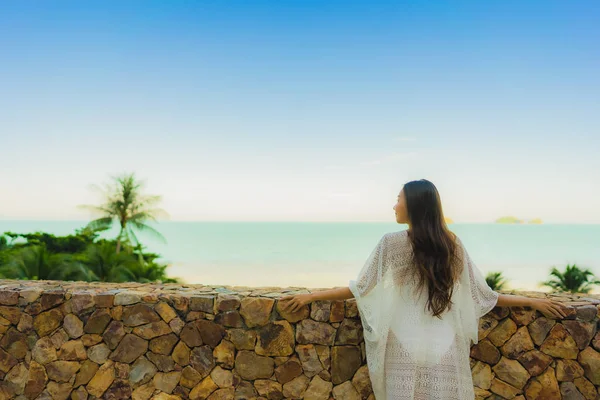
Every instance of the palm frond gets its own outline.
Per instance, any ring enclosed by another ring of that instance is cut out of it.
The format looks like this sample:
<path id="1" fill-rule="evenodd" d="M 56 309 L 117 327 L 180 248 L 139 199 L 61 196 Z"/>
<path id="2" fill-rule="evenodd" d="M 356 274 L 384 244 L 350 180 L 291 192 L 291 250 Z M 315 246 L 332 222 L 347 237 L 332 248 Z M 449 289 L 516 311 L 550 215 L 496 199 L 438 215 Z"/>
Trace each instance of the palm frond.
<path id="1" fill-rule="evenodd" d="M 544 285 L 561 292 L 582 293 L 588 293 L 594 285 L 600 284 L 600 283 L 595 277 L 592 271 L 580 268 L 575 264 L 565 266 L 564 272 L 560 271 L 554 267 L 551 269 L 550 274 L 551 279 L 542 283 Z"/>
<path id="2" fill-rule="evenodd" d="M 131 222 L 134 227 L 141 232 L 148 233 L 160 240 L 164 243 L 166 243 L 166 238 L 159 232 L 154 228 L 147 224 L 141 222 L 135 221 Z"/>
<path id="3" fill-rule="evenodd" d="M 106 229 L 110 229 L 114 221 L 114 217 L 102 217 L 104 218 L 99 218 L 88 223 L 86 227 L 94 232 L 108 230 Z"/>

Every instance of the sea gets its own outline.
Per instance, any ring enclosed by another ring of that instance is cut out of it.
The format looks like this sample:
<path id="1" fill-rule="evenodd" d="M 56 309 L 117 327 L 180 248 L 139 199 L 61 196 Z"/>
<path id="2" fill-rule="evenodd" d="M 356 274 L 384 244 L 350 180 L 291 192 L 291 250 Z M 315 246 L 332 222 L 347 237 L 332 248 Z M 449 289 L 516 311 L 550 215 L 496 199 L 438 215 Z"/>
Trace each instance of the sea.
<path id="1" fill-rule="evenodd" d="M 166 238 L 165 243 L 147 234 L 138 235 L 148 250 L 161 254 L 162 260 L 170 265 L 168 274 L 185 282 L 214 285 L 299 287 L 322 288 L 348 285 L 349 280 L 355 279 L 374 247 L 385 233 L 403 230 L 406 226 L 390 223 L 244 222 L 160 222 L 155 227 Z M 541 225 L 467 224 L 451 224 L 449 228 L 460 237 L 477 266 L 483 274 L 499 271 L 508 279 L 510 289 L 541 290 L 540 283 L 548 278 L 551 267 L 563 268 L 569 263 L 590 269 L 600 277 L 600 225 L 545 224 Z M 84 221 L 29 221 L 6 220 L 0 222 L 0 232 L 26 233 L 40 231 L 61 235 L 73 233 L 85 225 Z M 106 237 L 116 236 L 116 229 L 104 233 Z"/>

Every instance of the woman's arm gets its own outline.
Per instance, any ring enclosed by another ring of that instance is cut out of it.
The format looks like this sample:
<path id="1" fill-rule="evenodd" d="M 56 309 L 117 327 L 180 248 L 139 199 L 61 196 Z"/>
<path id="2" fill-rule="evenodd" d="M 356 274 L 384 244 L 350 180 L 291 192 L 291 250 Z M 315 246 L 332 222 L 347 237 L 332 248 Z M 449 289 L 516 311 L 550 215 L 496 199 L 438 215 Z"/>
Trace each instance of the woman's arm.
<path id="1" fill-rule="evenodd" d="M 307 294 L 301 294 L 283 297 L 279 300 L 282 304 L 284 310 L 288 310 L 293 312 L 297 312 L 304 306 L 315 301 L 322 300 L 346 300 L 354 297 L 352 293 L 348 287 L 319 291 Z"/>
<path id="2" fill-rule="evenodd" d="M 565 318 L 567 315 L 565 310 L 566 308 L 563 304 L 547 299 L 530 298 L 522 296 L 499 294 L 497 305 L 499 307 L 529 307 L 539 311 L 545 315 L 557 318 Z"/>

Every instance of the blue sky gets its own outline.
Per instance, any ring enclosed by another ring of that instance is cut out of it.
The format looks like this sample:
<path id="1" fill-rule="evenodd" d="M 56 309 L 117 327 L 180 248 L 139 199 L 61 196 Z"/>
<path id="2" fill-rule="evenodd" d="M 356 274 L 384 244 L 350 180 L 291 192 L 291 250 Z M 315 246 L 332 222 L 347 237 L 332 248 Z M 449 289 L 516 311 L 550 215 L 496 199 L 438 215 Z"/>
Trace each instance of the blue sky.
<path id="1" fill-rule="evenodd" d="M 147 180 L 150 192 L 164 195 L 164 207 L 174 220 L 259 220 L 354 221 L 390 219 L 395 196 L 405 181 L 423 177 L 433 180 L 441 191 L 447 215 L 461 222 L 485 222 L 507 214 L 527 218 L 540 217 L 549 222 L 600 222 L 600 48 L 599 1 L 407 2 L 401 1 L 283 1 L 178 1 L 0 2 L 0 139 L 2 144 L 0 218 L 63 219 L 88 218 L 75 206 L 96 201 L 88 187 L 122 171 L 134 171 Z"/>

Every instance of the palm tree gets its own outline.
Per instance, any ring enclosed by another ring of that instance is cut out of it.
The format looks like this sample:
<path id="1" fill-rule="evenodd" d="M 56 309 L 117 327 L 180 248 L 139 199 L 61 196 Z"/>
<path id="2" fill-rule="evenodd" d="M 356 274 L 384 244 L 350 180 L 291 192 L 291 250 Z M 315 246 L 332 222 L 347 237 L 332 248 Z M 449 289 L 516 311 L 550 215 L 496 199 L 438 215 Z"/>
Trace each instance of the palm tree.
<path id="1" fill-rule="evenodd" d="M 120 252 L 123 243 L 135 247 L 139 242 L 135 231 L 149 232 L 164 241 L 164 237 L 147 223 L 156 222 L 157 218 L 166 214 L 163 210 L 154 207 L 161 201 L 161 196 L 149 196 L 142 193 L 144 186 L 143 182 L 139 181 L 132 172 L 113 178 L 113 182 L 106 184 L 103 188 L 93 187 L 103 193 L 104 203 L 99 206 L 82 206 L 100 215 L 100 217 L 90 222 L 87 227 L 95 231 L 110 229 L 115 222 L 119 224 L 120 230 L 117 238 L 116 253 Z"/>
<path id="2" fill-rule="evenodd" d="M 131 271 L 135 268 L 138 263 L 136 259 L 133 255 L 126 252 L 116 253 L 116 246 L 114 242 L 110 241 L 101 241 L 101 242 L 90 245 L 82 255 L 81 261 L 89 270 L 91 280 L 95 281 L 112 282 L 126 282 L 135 280 L 135 276 Z"/>
<path id="3" fill-rule="evenodd" d="M 507 283 L 507 281 L 504 277 L 502 273 L 503 272 L 492 272 L 488 273 L 485 279 L 489 287 L 493 290 L 499 291 L 504 289 Z"/>
<path id="4" fill-rule="evenodd" d="M 553 267 L 550 274 L 551 275 L 551 279 L 543 283 L 544 286 L 550 287 L 558 291 L 576 293 L 587 293 L 591 290 L 593 285 L 599 285 L 600 281 L 596 279 L 593 273 L 588 269 L 582 269 L 574 264 L 572 265 L 567 265 L 564 272 L 559 271 L 557 268 Z"/>
<path id="5" fill-rule="evenodd" d="M 38 280 L 90 280 L 90 275 L 87 269 L 80 263 L 67 254 L 53 254 L 49 252 L 44 245 L 37 245 L 22 248 L 14 253 L 6 264 L 0 267 L 0 276 L 10 279 Z"/>

